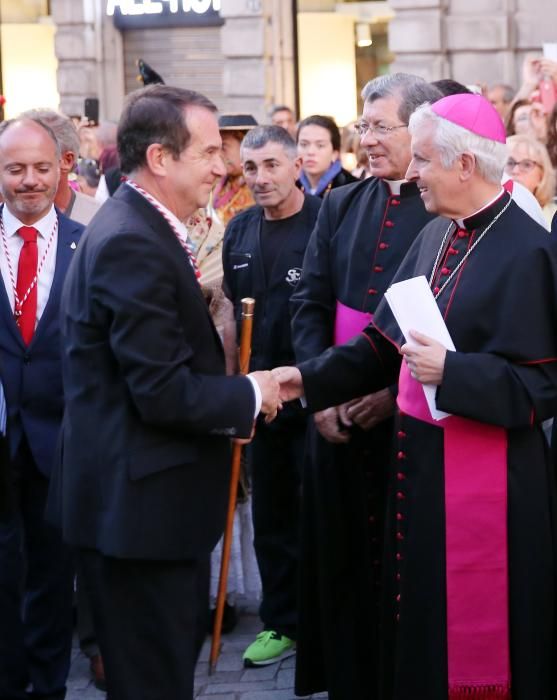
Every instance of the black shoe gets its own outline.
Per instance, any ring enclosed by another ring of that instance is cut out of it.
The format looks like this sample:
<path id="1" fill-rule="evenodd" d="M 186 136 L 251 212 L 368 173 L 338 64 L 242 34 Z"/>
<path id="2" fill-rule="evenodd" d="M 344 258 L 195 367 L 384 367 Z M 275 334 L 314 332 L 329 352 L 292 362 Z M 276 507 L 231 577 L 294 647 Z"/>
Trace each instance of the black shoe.
<path id="1" fill-rule="evenodd" d="M 237 609 L 236 606 L 232 606 L 225 602 L 222 625 L 222 634 L 227 634 L 233 631 L 237 625 L 238 619 Z M 211 609 L 209 617 L 209 635 L 213 632 L 216 613 L 216 609 Z"/>

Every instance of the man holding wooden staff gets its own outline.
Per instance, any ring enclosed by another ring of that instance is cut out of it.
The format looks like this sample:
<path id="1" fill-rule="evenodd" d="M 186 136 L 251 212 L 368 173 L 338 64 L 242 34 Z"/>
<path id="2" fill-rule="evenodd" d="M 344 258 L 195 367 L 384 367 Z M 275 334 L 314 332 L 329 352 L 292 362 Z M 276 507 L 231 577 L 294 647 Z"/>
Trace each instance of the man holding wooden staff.
<path id="1" fill-rule="evenodd" d="M 226 507 L 230 455 L 229 437 L 248 438 L 259 410 L 272 417 L 278 408 L 278 386 L 267 371 L 225 378 L 224 353 L 197 279 L 198 270 L 183 223 L 197 208 L 206 206 L 213 183 L 224 174 L 215 105 L 201 94 L 157 84 L 133 93 L 128 99 L 118 128 L 118 148 L 127 183 L 106 203 L 93 222 L 67 276 L 61 306 L 64 387 L 67 400 L 63 426 L 62 459 L 52 483 L 52 510 L 61 512 L 64 539 L 77 547 L 90 587 L 95 622 L 105 666 L 108 694 L 113 700 L 192 699 L 194 666 L 206 629 L 209 554 L 222 532 Z"/>
<path id="2" fill-rule="evenodd" d="M 321 204 L 320 198 L 305 195 L 296 187 L 301 165 L 294 141 L 284 128 L 274 125 L 257 127 L 247 133 L 240 149 L 245 179 L 257 204 L 232 218 L 225 233 L 223 259 L 225 292 L 234 305 L 237 321 L 240 317 L 242 297 L 256 298 L 250 369 L 264 370 L 279 364 L 295 363 L 290 335 L 289 302 L 301 275 L 305 250 Z M 262 581 L 263 596 L 260 608 L 263 630 L 245 652 L 244 663 L 247 667 L 272 664 L 294 653 L 297 613 L 297 590 L 301 464 L 304 452 L 306 414 L 296 405 L 288 405 L 271 425 L 259 420 L 251 451 L 253 500 L 254 544 Z"/>

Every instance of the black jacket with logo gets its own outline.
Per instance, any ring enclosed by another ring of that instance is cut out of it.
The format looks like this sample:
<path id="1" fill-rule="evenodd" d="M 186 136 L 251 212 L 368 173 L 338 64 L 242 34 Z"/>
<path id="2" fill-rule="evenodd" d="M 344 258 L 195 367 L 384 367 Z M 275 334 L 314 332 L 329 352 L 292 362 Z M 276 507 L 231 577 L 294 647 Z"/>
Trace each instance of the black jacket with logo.
<path id="1" fill-rule="evenodd" d="M 255 303 L 250 371 L 268 369 L 276 366 L 294 364 L 295 360 L 291 339 L 289 302 L 301 276 L 304 254 L 322 202 L 318 197 L 306 195 L 302 209 L 291 218 L 293 230 L 274 263 L 270 279 L 266 278 L 263 262 L 261 237 L 264 213 L 262 207 L 256 205 L 236 215 L 229 223 L 225 232 L 223 249 L 224 289 L 226 295 L 234 304 L 236 320 L 240 323 L 242 297 L 254 297 Z"/>

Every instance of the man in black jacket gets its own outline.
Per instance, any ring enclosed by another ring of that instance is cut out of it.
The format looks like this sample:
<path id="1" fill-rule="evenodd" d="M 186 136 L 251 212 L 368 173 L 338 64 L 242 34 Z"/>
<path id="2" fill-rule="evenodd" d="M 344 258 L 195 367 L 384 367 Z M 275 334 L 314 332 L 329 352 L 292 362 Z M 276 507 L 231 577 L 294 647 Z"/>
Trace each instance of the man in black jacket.
<path id="1" fill-rule="evenodd" d="M 289 303 L 301 275 L 304 253 L 321 204 L 320 198 L 304 194 L 295 186 L 301 165 L 294 141 L 282 126 L 259 126 L 245 135 L 241 151 L 244 176 L 257 204 L 234 217 L 226 229 L 223 249 L 224 289 L 235 306 L 236 319 L 240 317 L 242 298 L 248 296 L 256 299 L 251 360 L 251 370 L 269 369 L 277 364 L 294 364 L 294 354 L 291 341 Z M 260 612 L 264 628 L 244 654 L 245 666 L 269 665 L 293 653 L 296 635 L 299 509 L 299 493 L 307 416 L 297 406 L 288 405 L 270 426 L 259 420 L 252 448 L 253 512 L 256 554 L 262 579 L 263 595 Z"/>
<path id="2" fill-rule="evenodd" d="M 228 481 L 229 437 L 248 438 L 259 409 L 273 415 L 277 406 L 276 384 L 263 371 L 247 377 L 225 377 L 223 350 L 196 277 L 197 266 L 182 223 L 197 208 L 206 205 L 214 181 L 225 172 L 220 157 L 221 141 L 213 103 L 199 93 L 158 85 L 132 93 L 124 109 L 118 129 L 118 146 L 127 183 L 106 203 L 94 221 L 68 275 L 61 306 L 64 387 L 67 400 L 63 426 L 62 462 L 56 478 L 65 539 L 79 548 L 91 595 L 109 695 L 117 700 L 186 699 L 192 697 L 194 663 L 203 638 L 208 600 L 208 557 L 223 529 Z"/>

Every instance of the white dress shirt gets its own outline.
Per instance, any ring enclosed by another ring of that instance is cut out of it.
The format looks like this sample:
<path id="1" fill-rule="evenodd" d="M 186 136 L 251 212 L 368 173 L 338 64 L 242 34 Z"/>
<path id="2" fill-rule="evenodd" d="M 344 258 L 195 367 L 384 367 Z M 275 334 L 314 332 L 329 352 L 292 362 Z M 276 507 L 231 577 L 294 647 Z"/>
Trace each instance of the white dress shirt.
<path id="1" fill-rule="evenodd" d="M 37 231 L 38 264 L 39 266 L 48 247 L 48 252 L 39 273 L 37 284 L 37 306 L 36 325 L 40 319 L 48 301 L 55 271 L 58 234 L 56 226 L 57 214 L 53 205 L 45 216 L 33 224 Z M 24 224 L 13 215 L 5 204 L 2 209 L 2 220 L 13 278 L 13 283 L 10 274 L 10 267 L 6 258 L 4 241 L 1 242 L 0 259 L 0 270 L 10 306 L 14 311 L 15 303 L 13 284 L 17 284 L 19 257 L 25 241 L 16 233 Z M 49 247 L 48 242 L 52 235 L 52 240 Z"/>
<path id="2" fill-rule="evenodd" d="M 170 221 L 178 234 L 184 242 L 187 242 L 188 236 L 187 228 L 184 223 L 177 218 L 172 212 L 150 193 L 149 194 L 156 202 L 158 206 Z M 257 417 L 261 409 L 262 403 L 262 394 L 259 386 L 256 380 L 248 374 L 247 377 L 252 385 L 255 396 L 255 404 L 254 417 Z M 127 185 L 143 196 L 140 190 L 136 189 L 132 184 L 128 182 Z"/>

